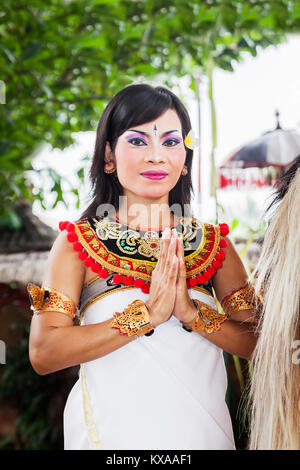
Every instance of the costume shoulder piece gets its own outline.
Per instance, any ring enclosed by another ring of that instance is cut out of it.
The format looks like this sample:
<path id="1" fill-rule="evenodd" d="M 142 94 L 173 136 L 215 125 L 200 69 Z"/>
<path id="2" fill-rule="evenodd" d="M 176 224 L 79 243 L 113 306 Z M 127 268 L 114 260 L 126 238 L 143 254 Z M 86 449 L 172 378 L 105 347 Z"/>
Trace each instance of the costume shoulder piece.
<path id="1" fill-rule="evenodd" d="M 63 221 L 59 223 L 59 229 L 68 231 L 67 238 L 73 245 L 73 249 L 78 252 L 78 256 L 84 263 L 88 267 L 100 277 L 104 278 L 114 273 L 112 279 L 115 284 L 123 284 L 130 286 L 140 287 L 144 293 L 149 292 L 152 271 L 155 267 L 159 256 L 162 231 L 150 231 L 136 230 L 118 222 L 109 215 L 84 218 L 74 223 Z M 183 238 L 184 244 L 187 287 L 192 288 L 199 284 L 208 284 L 215 272 L 220 268 L 225 257 L 225 248 L 228 244 L 224 238 L 229 232 L 228 224 L 220 224 L 216 225 L 204 223 L 193 217 L 181 217 L 176 229 L 179 237 Z"/>

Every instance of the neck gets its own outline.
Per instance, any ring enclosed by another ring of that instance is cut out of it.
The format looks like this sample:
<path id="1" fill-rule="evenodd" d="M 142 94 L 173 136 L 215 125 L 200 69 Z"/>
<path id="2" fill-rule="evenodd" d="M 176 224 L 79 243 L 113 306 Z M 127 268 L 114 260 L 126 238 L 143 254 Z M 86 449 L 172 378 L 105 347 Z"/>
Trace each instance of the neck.
<path id="1" fill-rule="evenodd" d="M 169 227 L 178 223 L 179 219 L 171 213 L 168 201 L 168 195 L 161 198 L 155 199 L 144 198 L 130 195 L 121 199 L 121 203 L 119 208 L 116 212 L 116 216 L 119 222 L 139 230 L 143 229 L 162 230 L 166 227 Z"/>

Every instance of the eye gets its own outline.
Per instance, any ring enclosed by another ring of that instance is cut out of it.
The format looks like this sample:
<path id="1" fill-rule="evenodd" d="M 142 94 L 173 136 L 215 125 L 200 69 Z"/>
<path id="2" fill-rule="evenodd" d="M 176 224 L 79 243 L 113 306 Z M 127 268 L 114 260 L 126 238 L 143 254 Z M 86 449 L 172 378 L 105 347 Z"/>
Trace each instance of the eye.
<path id="1" fill-rule="evenodd" d="M 162 144 L 167 146 L 168 147 L 173 147 L 177 146 L 180 142 L 176 139 L 172 139 L 174 138 L 170 139 L 168 139 L 163 143 L 165 144 Z M 172 142 L 172 145 L 165 145 L 170 142 L 171 144 Z"/>
<path id="2" fill-rule="evenodd" d="M 145 144 L 146 145 L 145 141 L 143 139 L 136 137 L 135 138 L 129 139 L 128 142 L 131 143 L 136 146 L 142 146 L 144 145 L 134 144 L 134 141 L 141 142 Z"/>

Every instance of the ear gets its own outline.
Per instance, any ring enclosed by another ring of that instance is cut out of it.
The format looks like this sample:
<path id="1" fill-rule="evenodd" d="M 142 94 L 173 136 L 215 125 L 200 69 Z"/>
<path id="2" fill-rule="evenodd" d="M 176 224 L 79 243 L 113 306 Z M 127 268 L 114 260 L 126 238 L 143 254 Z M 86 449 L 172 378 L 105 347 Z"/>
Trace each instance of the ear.
<path id="1" fill-rule="evenodd" d="M 104 159 L 106 163 L 107 162 L 114 161 L 114 157 L 112 152 L 111 149 L 109 141 L 106 141 L 105 151 L 105 155 Z"/>

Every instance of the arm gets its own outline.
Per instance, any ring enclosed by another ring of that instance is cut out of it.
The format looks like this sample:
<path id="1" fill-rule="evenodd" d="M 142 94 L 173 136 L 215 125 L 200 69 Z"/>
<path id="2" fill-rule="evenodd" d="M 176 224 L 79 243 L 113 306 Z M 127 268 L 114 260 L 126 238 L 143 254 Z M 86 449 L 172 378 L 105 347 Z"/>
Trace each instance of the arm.
<path id="1" fill-rule="evenodd" d="M 110 326 L 111 319 L 97 324 L 82 326 L 75 326 L 71 318 L 62 313 L 45 311 L 32 316 L 29 343 L 29 358 L 34 369 L 38 374 L 43 375 L 99 358 L 121 347 L 134 340 L 136 336 L 124 336 Z M 66 237 L 66 232 L 62 232 L 55 241 L 49 255 L 44 278 L 43 286 L 53 288 L 72 299 L 77 306 L 80 298 L 86 268 L 73 249 Z"/>
<path id="2" fill-rule="evenodd" d="M 246 359 L 251 359 L 252 354 L 256 344 L 257 338 L 255 331 L 257 320 L 256 312 L 252 309 L 248 309 L 233 313 L 228 320 L 223 323 L 220 330 L 214 332 L 209 334 L 205 332 L 201 332 L 200 334 L 219 347 L 231 354 L 239 356 Z M 243 264 L 230 239 L 226 237 L 227 245 L 225 259 L 221 268 L 217 270 L 216 274 L 212 279 L 214 289 L 217 297 L 220 302 L 224 296 L 233 290 L 238 289 L 245 285 L 248 280 L 248 276 Z M 195 308 L 189 317 L 192 318 L 195 316 Z"/>

